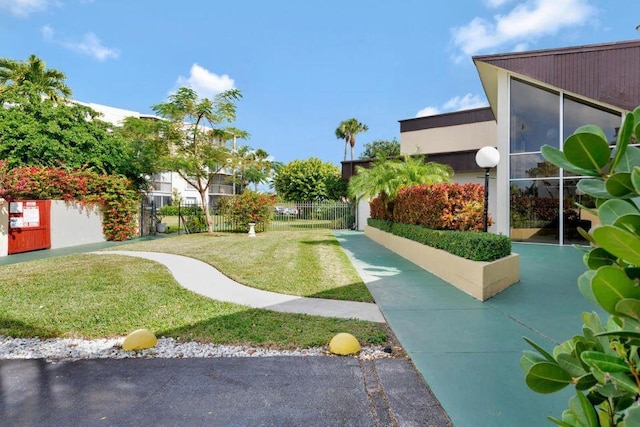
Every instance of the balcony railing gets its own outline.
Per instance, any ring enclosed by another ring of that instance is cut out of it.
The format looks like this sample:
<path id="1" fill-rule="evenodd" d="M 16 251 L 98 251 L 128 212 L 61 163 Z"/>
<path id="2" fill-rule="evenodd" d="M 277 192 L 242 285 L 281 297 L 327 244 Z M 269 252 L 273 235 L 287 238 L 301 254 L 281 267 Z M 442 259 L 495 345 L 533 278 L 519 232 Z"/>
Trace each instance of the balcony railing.
<path id="1" fill-rule="evenodd" d="M 153 187 L 154 191 L 160 192 L 171 193 L 172 191 L 172 183 L 170 182 L 164 182 L 154 181 L 153 183 Z"/>
<path id="2" fill-rule="evenodd" d="M 221 194 L 232 195 L 233 193 L 233 186 L 231 185 L 215 184 L 211 184 L 209 188 L 209 194 Z"/>

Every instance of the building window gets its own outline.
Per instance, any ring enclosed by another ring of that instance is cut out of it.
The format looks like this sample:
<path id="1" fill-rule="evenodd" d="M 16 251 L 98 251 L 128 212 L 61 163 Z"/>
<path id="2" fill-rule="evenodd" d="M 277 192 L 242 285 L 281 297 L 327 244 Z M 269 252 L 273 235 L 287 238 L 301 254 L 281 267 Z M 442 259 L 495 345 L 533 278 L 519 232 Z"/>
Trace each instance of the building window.
<path id="1" fill-rule="evenodd" d="M 579 179 L 545 161 L 540 152 L 542 145 L 547 144 L 562 149 L 562 142 L 580 126 L 591 124 L 601 127 L 613 146 L 621 123 L 621 114 L 577 99 L 559 92 L 555 92 L 512 78 L 510 84 L 510 148 L 509 165 L 510 187 L 510 220 L 511 238 L 515 241 L 569 244 L 587 244 L 577 230 L 579 226 L 587 230 L 598 220 L 576 204 L 589 207 L 595 202 L 579 192 L 576 187 Z"/>

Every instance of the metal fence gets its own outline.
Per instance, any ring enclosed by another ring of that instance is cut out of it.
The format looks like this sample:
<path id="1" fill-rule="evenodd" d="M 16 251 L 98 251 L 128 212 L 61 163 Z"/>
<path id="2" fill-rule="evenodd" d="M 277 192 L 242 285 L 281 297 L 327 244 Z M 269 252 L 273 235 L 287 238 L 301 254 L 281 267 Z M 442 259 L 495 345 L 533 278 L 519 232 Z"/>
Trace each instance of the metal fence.
<path id="1" fill-rule="evenodd" d="M 352 229 L 355 224 L 355 208 L 351 203 L 339 202 L 317 202 L 299 203 L 280 203 L 275 206 L 270 219 L 266 225 L 266 231 L 279 231 L 309 229 Z M 177 211 L 177 231 L 181 233 L 197 233 L 207 231 L 207 226 L 203 211 L 200 206 L 188 205 L 181 205 Z M 210 207 L 214 231 L 227 232 L 247 232 L 247 225 L 236 221 L 220 212 L 216 207 Z M 266 224 L 256 224 L 256 230 L 263 230 Z"/>

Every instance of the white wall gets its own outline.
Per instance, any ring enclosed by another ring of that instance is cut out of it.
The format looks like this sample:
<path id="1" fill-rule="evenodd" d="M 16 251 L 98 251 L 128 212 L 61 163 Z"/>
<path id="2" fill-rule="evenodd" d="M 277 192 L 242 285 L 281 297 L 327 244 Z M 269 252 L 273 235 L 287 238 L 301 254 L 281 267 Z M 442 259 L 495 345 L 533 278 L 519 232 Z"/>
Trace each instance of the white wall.
<path id="1" fill-rule="evenodd" d="M 357 230 L 364 231 L 367 224 L 367 220 L 370 216 L 370 210 L 369 199 L 365 200 L 361 199 L 356 207 L 356 222 Z"/>
<path id="2" fill-rule="evenodd" d="M 424 154 L 447 153 L 461 151 L 477 150 L 486 145 L 494 146 L 496 141 L 497 125 L 495 121 L 484 121 L 486 122 L 473 123 L 426 129 L 414 131 L 402 132 L 400 136 L 401 148 L 401 152 L 408 155 L 417 154 Z"/>
<path id="3" fill-rule="evenodd" d="M 51 202 L 51 249 L 94 243 L 107 241 L 103 235 L 102 222 L 102 215 L 98 207 L 92 208 L 84 207 L 76 203 L 55 200 Z"/>

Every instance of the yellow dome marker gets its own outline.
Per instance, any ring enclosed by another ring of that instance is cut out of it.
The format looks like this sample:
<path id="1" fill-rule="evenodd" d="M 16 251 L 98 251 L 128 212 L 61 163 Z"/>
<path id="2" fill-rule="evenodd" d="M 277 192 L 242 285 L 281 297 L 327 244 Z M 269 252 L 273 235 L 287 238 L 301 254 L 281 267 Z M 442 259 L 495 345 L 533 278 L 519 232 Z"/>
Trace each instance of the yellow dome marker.
<path id="1" fill-rule="evenodd" d="M 354 354 L 360 351 L 361 347 L 359 342 L 353 335 L 346 333 L 339 333 L 330 340 L 329 347 L 329 351 L 334 354 L 341 355 L 347 355 Z"/>
<path id="2" fill-rule="evenodd" d="M 153 347 L 157 344 L 157 339 L 155 335 L 150 331 L 146 329 L 139 329 L 130 333 L 125 339 L 122 345 L 122 349 L 127 351 L 134 350 L 138 350 L 147 349 Z"/>

